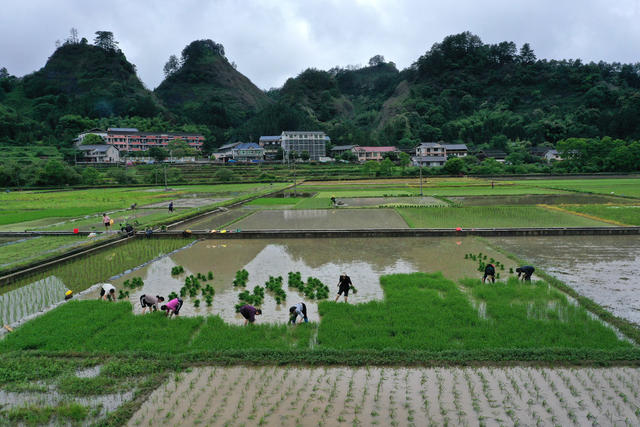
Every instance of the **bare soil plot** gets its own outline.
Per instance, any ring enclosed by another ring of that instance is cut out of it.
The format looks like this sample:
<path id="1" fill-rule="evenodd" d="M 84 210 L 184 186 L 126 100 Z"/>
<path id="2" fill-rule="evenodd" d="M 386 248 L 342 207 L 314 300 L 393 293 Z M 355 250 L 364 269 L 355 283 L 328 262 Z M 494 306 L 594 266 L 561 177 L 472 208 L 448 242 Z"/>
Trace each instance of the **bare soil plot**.
<path id="1" fill-rule="evenodd" d="M 271 230 L 275 229 L 296 230 L 324 230 L 347 229 L 372 229 L 409 228 L 401 216 L 391 209 L 360 210 L 322 209 L 315 210 L 268 210 L 259 212 L 235 223 L 233 228 L 239 228 L 243 230 Z"/>
<path id="2" fill-rule="evenodd" d="M 564 369 L 521 367 L 503 368 L 353 368 L 203 367 L 175 377 L 155 391 L 130 420 L 129 426 L 170 424 L 197 425 L 266 425 L 283 426 L 306 425 L 448 425 L 638 425 L 640 421 L 640 368 L 592 368 Z"/>

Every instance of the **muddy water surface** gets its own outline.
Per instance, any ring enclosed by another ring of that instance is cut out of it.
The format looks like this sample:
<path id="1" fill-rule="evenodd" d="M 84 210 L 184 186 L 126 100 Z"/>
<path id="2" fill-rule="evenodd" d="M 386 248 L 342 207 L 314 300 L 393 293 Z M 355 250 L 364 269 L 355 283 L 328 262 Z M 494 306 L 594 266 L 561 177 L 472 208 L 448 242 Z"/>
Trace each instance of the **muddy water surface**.
<path id="1" fill-rule="evenodd" d="M 239 228 L 243 230 L 265 230 L 276 229 L 299 230 L 362 229 L 408 228 L 407 224 L 394 209 L 368 209 L 364 210 L 348 209 L 319 209 L 317 210 L 267 210 L 258 212 L 235 223 L 233 228 Z"/>
<path id="2" fill-rule="evenodd" d="M 535 267 L 539 267 L 561 280 L 581 294 L 593 300 L 616 315 L 640 325 L 640 281 L 637 276 L 640 269 L 640 236 L 576 236 L 548 237 L 513 237 L 495 238 L 490 241 L 527 260 Z"/>
<path id="3" fill-rule="evenodd" d="M 290 239 L 204 240 L 189 248 L 154 262 L 141 269 L 123 276 L 113 282 L 120 289 L 124 280 L 138 276 L 144 278 L 144 288 L 130 292 L 135 313 L 141 312 L 139 297 L 143 294 L 162 295 L 166 297 L 171 291 L 179 292 L 186 275 L 213 271 L 215 278 L 210 282 L 216 291 L 212 307 L 206 307 L 203 300 L 199 308 L 194 307 L 194 298 L 186 298 L 181 314 L 187 316 L 217 314 L 229 323 L 240 324 L 244 321 L 234 310 L 240 289 L 234 289 L 232 283 L 236 272 L 244 267 L 250 274 L 247 289 L 251 290 L 257 285 L 263 286 L 270 276 L 282 276 L 284 280 L 283 288 L 288 293 L 286 305 L 277 306 L 273 297 L 266 291 L 261 322 L 287 322 L 288 307 L 304 299 L 302 295 L 287 289 L 287 272 L 300 271 L 304 281 L 310 276 L 318 278 L 330 288 L 330 298 L 335 298 L 338 278 L 343 271 L 350 275 L 358 293 L 349 297 L 349 303 L 360 303 L 384 298 L 379 282 L 380 276 L 393 273 L 428 272 L 440 271 L 447 277 L 454 280 L 464 277 L 479 277 L 475 263 L 464 259 L 464 254 L 482 252 L 503 262 L 507 269 L 501 273 L 506 278 L 508 269 L 516 266 L 475 238 L 380 238 L 338 239 Z M 306 299 L 310 320 L 318 321 L 317 305 Z M 182 264 L 186 274 L 171 277 L 171 267 Z M 93 292 L 88 298 L 97 298 L 98 292 Z"/>

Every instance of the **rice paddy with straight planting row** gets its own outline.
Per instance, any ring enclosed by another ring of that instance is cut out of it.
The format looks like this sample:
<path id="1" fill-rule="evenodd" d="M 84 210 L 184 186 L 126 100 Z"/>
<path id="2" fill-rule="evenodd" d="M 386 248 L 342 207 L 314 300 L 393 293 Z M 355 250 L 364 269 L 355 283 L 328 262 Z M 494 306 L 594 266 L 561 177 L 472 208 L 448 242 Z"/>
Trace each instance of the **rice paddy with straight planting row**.
<path id="1" fill-rule="evenodd" d="M 0 272 L 33 262 L 54 256 L 82 246 L 89 245 L 96 242 L 96 238 L 89 238 L 82 236 L 66 235 L 68 236 L 40 236 L 28 238 L 15 243 L 0 246 Z"/>
<path id="2" fill-rule="evenodd" d="M 497 228 L 520 227 L 596 227 L 611 226 L 611 224 L 562 212 L 556 211 L 534 206 L 470 206 L 466 207 L 431 207 L 409 208 L 395 208 L 411 228 Z"/>
<path id="3" fill-rule="evenodd" d="M 197 367 L 175 376 L 158 387 L 131 418 L 128 426 L 155 425 L 176 422 L 191 425 L 203 424 L 221 426 L 243 424 L 276 426 L 315 425 L 469 425 L 637 425 L 640 421 L 640 370 L 636 368 L 590 368 L 562 369 L 527 367 L 496 368 L 492 367 L 432 368 L 368 367 L 364 368 L 250 367 Z"/>
<path id="4" fill-rule="evenodd" d="M 640 205 L 581 205 L 579 206 L 563 206 L 563 209 L 570 211 L 588 215 L 588 216 L 598 218 L 615 221 L 622 224 L 640 226 Z"/>
<path id="5" fill-rule="evenodd" d="M 84 290 L 96 283 L 103 282 L 113 276 L 124 272 L 162 255 L 183 247 L 191 241 L 187 239 L 136 239 L 126 244 L 117 244 L 109 248 L 100 250 L 94 254 L 77 258 L 56 264 L 55 266 L 43 271 L 34 273 L 0 287 L 0 294 L 19 288 L 33 282 L 52 276 L 56 277 L 62 281 L 66 287 L 76 292 Z"/>

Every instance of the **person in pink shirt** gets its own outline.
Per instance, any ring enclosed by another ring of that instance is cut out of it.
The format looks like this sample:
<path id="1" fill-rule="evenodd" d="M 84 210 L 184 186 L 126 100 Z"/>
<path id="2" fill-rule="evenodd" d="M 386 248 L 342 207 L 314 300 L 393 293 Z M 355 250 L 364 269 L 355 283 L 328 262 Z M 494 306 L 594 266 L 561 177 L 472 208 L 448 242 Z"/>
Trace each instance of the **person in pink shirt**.
<path id="1" fill-rule="evenodd" d="M 183 304 L 183 300 L 179 298 L 175 298 L 171 300 L 165 305 L 161 305 L 161 310 L 166 311 L 166 316 L 170 317 L 173 315 L 177 316 L 179 315 L 179 311 L 181 308 Z"/>
<path id="2" fill-rule="evenodd" d="M 105 227 L 106 231 L 109 231 L 111 224 L 111 218 L 105 213 L 103 213 L 103 223 Z"/>

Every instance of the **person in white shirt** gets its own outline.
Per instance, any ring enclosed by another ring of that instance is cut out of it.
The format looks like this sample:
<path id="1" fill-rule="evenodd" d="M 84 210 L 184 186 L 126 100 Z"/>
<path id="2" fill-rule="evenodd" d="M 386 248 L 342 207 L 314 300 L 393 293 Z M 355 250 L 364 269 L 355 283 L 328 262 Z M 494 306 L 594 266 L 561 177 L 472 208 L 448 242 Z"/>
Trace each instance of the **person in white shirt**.
<path id="1" fill-rule="evenodd" d="M 100 295 L 99 299 L 102 299 L 106 301 L 115 301 L 116 297 L 115 292 L 115 288 L 112 284 L 106 283 L 102 286 L 100 293 Z"/>

